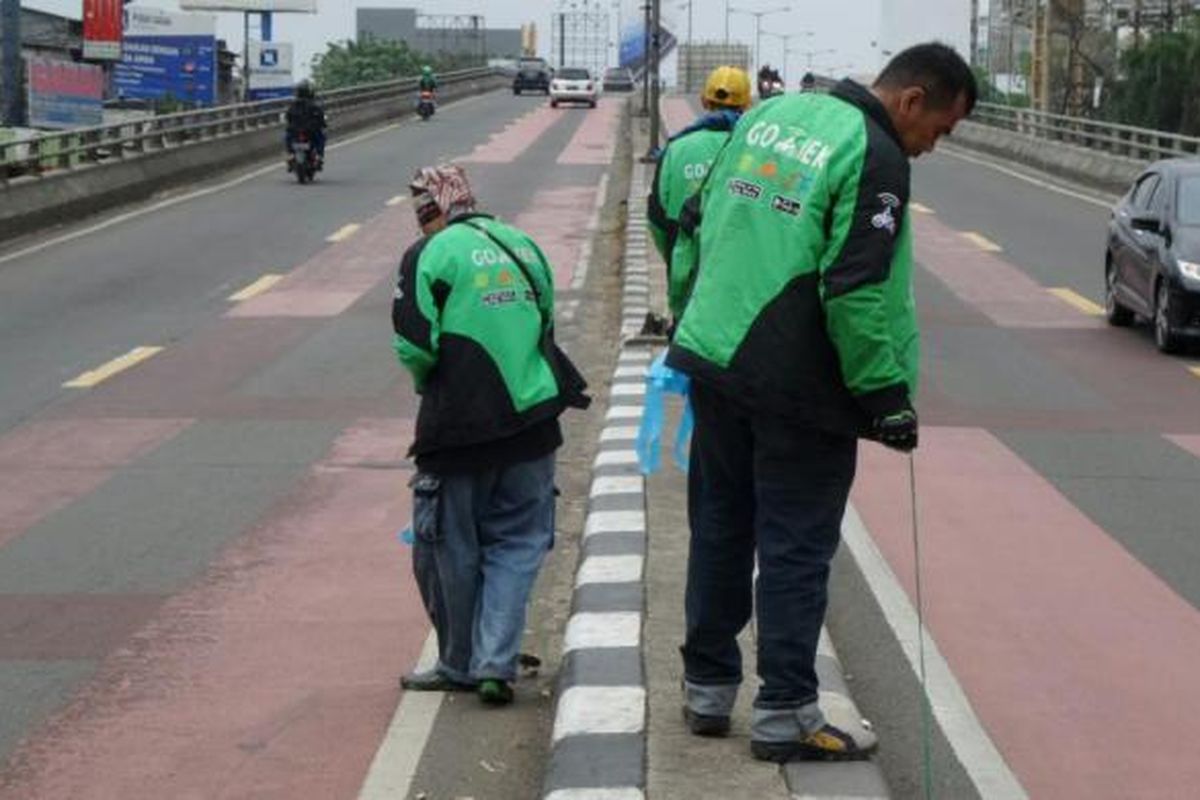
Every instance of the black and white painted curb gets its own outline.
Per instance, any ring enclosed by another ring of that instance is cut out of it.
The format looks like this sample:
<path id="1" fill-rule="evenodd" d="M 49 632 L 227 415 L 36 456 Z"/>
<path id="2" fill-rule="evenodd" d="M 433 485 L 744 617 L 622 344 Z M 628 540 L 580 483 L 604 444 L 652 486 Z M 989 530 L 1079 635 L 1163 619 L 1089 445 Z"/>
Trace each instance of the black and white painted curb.
<path id="1" fill-rule="evenodd" d="M 627 345 L 621 349 L 611 389 L 609 405 L 595 460 L 580 560 L 576 575 L 571 614 L 567 624 L 550 758 L 544 784 L 545 800 L 644 800 L 646 781 L 646 683 L 642 646 L 645 589 L 646 521 L 645 486 L 634 447 L 644 407 L 645 375 L 652 354 L 649 345 Z M 628 208 L 621 332 L 623 338 L 637 334 L 649 308 L 650 284 L 646 256 L 648 243 L 644 202 L 646 187 L 644 166 L 634 165 Z"/>

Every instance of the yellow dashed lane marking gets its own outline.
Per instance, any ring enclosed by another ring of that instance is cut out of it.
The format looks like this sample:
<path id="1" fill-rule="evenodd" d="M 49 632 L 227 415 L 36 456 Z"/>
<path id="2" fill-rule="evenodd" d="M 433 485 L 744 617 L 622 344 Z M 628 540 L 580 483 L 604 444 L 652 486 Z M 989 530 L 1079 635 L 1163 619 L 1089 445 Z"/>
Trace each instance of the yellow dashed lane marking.
<path id="1" fill-rule="evenodd" d="M 266 274 L 229 297 L 228 300 L 232 302 L 239 302 L 244 301 L 263 293 L 282 280 L 284 276 L 280 274 L 273 274 Z"/>
<path id="2" fill-rule="evenodd" d="M 1188 368 L 1189 370 L 1195 377 L 1200 378 L 1200 366 L 1193 366 Z"/>
<path id="3" fill-rule="evenodd" d="M 127 353 L 108 362 L 93 370 L 83 373 L 74 379 L 63 384 L 64 388 L 90 388 L 115 375 L 130 368 L 162 351 L 163 347 L 155 346 L 141 346 L 133 349 Z"/>
<path id="4" fill-rule="evenodd" d="M 1003 248 L 981 234 L 974 232 L 963 232 L 961 235 L 981 249 L 988 252 L 1001 252 Z"/>
<path id="5" fill-rule="evenodd" d="M 1050 293 L 1082 312 L 1092 316 L 1102 316 L 1104 313 L 1104 308 L 1069 288 L 1062 287 L 1047 289 Z"/>
<path id="6" fill-rule="evenodd" d="M 344 241 L 354 235 L 360 229 L 361 225 L 356 223 L 351 223 L 344 226 L 328 237 L 326 241 L 332 243 L 336 243 Z"/>
<path id="7" fill-rule="evenodd" d="M 931 208 L 918 202 L 913 201 L 908 206 L 915 212 L 923 214 L 935 214 L 934 210 Z"/>
<path id="8" fill-rule="evenodd" d="M 404 202 L 407 198 L 402 195 L 397 195 L 388 200 L 385 204 L 389 207 L 393 207 L 398 205 Z"/>

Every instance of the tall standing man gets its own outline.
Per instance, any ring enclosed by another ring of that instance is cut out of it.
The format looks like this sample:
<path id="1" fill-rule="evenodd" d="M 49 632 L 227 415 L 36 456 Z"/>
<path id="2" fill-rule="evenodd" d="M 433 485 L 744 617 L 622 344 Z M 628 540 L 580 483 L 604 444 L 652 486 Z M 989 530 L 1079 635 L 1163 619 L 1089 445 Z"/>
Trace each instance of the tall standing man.
<path id="1" fill-rule="evenodd" d="M 759 690 L 752 711 L 752 756 L 769 761 L 865 758 L 877 745 L 872 735 L 856 737 L 828 723 L 819 707 L 815 655 L 826 608 L 830 562 L 840 541 L 840 526 L 855 470 L 858 438 L 871 438 L 905 453 L 917 447 L 918 423 L 912 403 L 917 383 L 918 335 L 912 288 L 909 160 L 929 151 L 973 109 L 977 91 L 973 74 L 958 53 L 937 43 L 904 50 L 889 63 L 870 89 L 846 79 L 829 94 L 791 95 L 763 105 L 743 117 L 714 168 L 700 204 L 698 276 L 666 363 L 691 376 L 695 421 L 689 476 L 690 553 L 686 594 L 685 719 L 696 735 L 725 735 L 743 671 L 737 637 L 757 605 Z"/>
<path id="2" fill-rule="evenodd" d="M 738 120 L 751 104 L 751 87 L 749 78 L 744 70 L 731 66 L 719 66 L 708 75 L 700 100 L 706 113 L 688 127 L 673 136 L 659 158 L 648 202 L 648 220 L 652 239 L 667 265 L 670 310 L 677 319 L 682 312 L 683 303 L 691 276 L 673 268 L 671 256 L 679 228 L 679 215 L 686 199 L 698 191 L 717 154 L 725 144 Z"/>
<path id="3" fill-rule="evenodd" d="M 444 165 L 419 170 L 410 185 L 423 237 L 409 248 L 402 261 L 392 310 L 396 355 L 412 375 L 421 400 L 411 452 L 419 469 L 413 480 L 414 571 L 422 598 L 438 636 L 439 660 L 433 670 L 404 676 L 401 683 L 407 690 L 476 692 L 485 703 L 501 705 L 511 702 L 528 599 L 541 564 L 555 537 L 555 451 L 563 443 L 558 417 L 569 406 L 586 406 L 583 384 L 553 342 L 553 272 L 539 248 L 526 233 L 475 210 L 475 199 L 460 167 Z"/>

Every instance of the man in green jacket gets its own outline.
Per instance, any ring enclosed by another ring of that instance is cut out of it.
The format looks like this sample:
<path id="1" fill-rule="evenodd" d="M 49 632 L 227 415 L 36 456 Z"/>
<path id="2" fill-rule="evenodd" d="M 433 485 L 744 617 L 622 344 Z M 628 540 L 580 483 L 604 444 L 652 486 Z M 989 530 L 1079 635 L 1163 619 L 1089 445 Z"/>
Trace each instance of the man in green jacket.
<path id="1" fill-rule="evenodd" d="M 418 470 L 413 480 L 414 571 L 422 598 L 438 636 L 439 660 L 432 670 L 403 677 L 405 689 L 435 691 L 476 690 L 484 703 L 511 703 L 528 598 L 544 556 L 553 543 L 555 450 L 563 443 L 558 417 L 568 405 L 583 406 L 582 385 L 565 380 L 553 341 L 553 272 L 537 245 L 524 232 L 477 211 L 465 174 L 456 166 L 445 165 L 420 170 L 410 185 L 423 235 L 403 256 L 392 309 L 395 354 L 412 375 L 421 400 L 411 452 Z"/>
<path id="2" fill-rule="evenodd" d="M 667 265 L 669 306 L 676 319 L 681 315 L 690 276 L 672 268 L 671 257 L 678 231 L 680 211 L 686 199 L 698 191 L 715 157 L 724 145 L 741 115 L 751 104 L 751 89 L 749 77 L 742 68 L 722 66 L 713 70 L 707 78 L 701 100 L 706 113 L 692 124 L 672 137 L 659 157 L 648 201 L 647 215 L 652 239 Z"/>
<path id="3" fill-rule="evenodd" d="M 759 689 L 752 718 L 751 753 L 769 761 L 864 758 L 877 744 L 868 732 L 853 735 L 828 723 L 819 708 L 815 656 L 827 602 L 827 581 L 856 464 L 857 437 L 868 437 L 906 453 L 917 446 L 917 417 L 912 405 L 917 382 L 918 336 L 912 288 L 909 160 L 931 150 L 974 106 L 977 88 L 970 69 L 958 54 L 941 44 L 927 44 L 897 54 L 870 89 L 846 80 L 827 95 L 811 93 L 778 98 L 743 116 L 710 175 L 699 204 L 697 277 L 666 362 L 691 376 L 695 424 L 689 473 L 690 554 L 686 595 L 685 716 L 693 733 L 724 736 L 742 675 L 737 636 L 749 620 L 757 597 Z"/>

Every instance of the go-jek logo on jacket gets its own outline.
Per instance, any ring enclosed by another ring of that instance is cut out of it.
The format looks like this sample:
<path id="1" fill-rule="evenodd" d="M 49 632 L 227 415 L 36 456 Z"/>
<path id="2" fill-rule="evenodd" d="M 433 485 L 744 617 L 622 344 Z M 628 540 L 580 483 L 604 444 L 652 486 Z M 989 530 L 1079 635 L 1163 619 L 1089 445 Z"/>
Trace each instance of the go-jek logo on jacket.
<path id="1" fill-rule="evenodd" d="M 896 232 L 896 219 L 893 209 L 900 207 L 900 200 L 895 194 L 885 192 L 876 195 L 883 207 L 881 211 L 872 216 L 871 223 L 874 228 L 887 231 L 894 236 Z"/>

